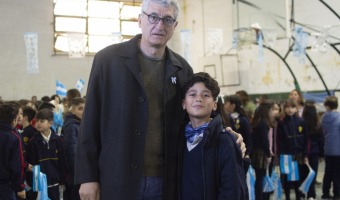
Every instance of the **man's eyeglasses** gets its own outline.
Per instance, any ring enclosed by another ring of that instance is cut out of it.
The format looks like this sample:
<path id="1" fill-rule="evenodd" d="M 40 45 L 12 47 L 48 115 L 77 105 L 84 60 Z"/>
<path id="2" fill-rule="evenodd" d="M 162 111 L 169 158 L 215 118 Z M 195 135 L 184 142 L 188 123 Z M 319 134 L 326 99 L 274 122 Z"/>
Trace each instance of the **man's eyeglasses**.
<path id="1" fill-rule="evenodd" d="M 144 14 L 148 17 L 148 21 L 152 24 L 157 24 L 161 19 L 164 25 L 169 27 L 173 25 L 176 21 L 176 20 L 169 16 L 163 17 L 164 18 L 157 16 L 159 15 L 153 14 L 148 14 L 143 11 Z"/>

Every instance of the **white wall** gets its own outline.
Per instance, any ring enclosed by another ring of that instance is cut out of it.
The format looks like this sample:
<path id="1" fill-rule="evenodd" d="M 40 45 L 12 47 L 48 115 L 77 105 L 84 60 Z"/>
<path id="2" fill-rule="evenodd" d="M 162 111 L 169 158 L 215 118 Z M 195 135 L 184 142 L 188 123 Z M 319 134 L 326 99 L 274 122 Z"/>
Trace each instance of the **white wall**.
<path id="1" fill-rule="evenodd" d="M 59 80 L 69 88 L 74 87 L 75 83 L 79 78 L 83 78 L 87 84 L 93 58 L 92 56 L 79 59 L 70 59 L 66 56 L 53 56 L 53 0 L 0 0 L 0 17 L 1 21 L 0 32 L 0 96 L 6 100 L 25 98 L 29 98 L 33 95 L 41 96 L 55 94 L 55 81 Z M 230 94 L 240 89 L 246 89 L 250 94 L 288 92 L 294 88 L 292 77 L 282 61 L 270 51 L 264 50 L 264 62 L 258 62 L 258 46 L 253 46 L 233 52 L 227 65 L 223 63 L 223 67 L 227 67 L 229 75 L 223 75 L 222 65 L 218 54 L 212 54 L 209 50 L 209 35 L 207 31 L 213 29 L 221 30 L 223 35 L 221 54 L 225 54 L 232 46 L 232 29 L 237 28 L 236 7 L 233 0 L 179 0 L 181 7 L 179 24 L 169 45 L 174 50 L 183 53 L 180 31 L 185 29 L 190 31 L 190 41 L 187 45 L 189 49 L 186 56 L 196 72 L 203 70 L 203 64 L 211 62 L 218 65 L 215 76 L 219 82 L 224 81 L 238 82 L 233 86 L 223 86 L 221 91 L 225 94 Z M 308 24 L 314 24 L 318 27 L 325 25 L 339 25 L 340 21 L 316 0 L 300 0 L 295 4 L 296 20 Z M 318 67 L 330 89 L 335 89 L 340 79 L 340 57 L 334 50 L 330 49 L 326 53 L 310 52 L 311 56 Z M 298 79 L 302 90 L 324 90 L 323 86 L 309 62 L 301 65 L 291 53 L 287 60 Z M 24 39 L 24 32 L 34 32 L 38 33 L 39 74 L 27 74 L 26 69 L 26 51 Z M 283 56 L 287 51 L 289 40 L 283 39 L 278 41 L 274 48 L 278 52 Z M 251 19 L 259 13 L 243 13 L 243 23 L 252 23 Z M 333 8 L 340 13 L 340 0 L 329 0 Z M 280 5 L 284 5 L 284 0 L 275 0 Z M 252 0 L 253 4 L 262 0 Z M 340 32 L 334 34 L 339 38 Z M 272 12 L 278 12 L 276 7 Z M 235 65 L 235 55 L 238 60 Z"/>
<path id="2" fill-rule="evenodd" d="M 93 57 L 89 57 L 78 59 L 70 59 L 66 56 L 53 56 L 53 0 L 31 0 L 27 1 L 19 0 L 1 0 L 0 5 L 0 17 L 1 21 L 0 32 L 0 95 L 4 100 L 15 100 L 23 98 L 30 99 L 32 95 L 36 95 L 40 98 L 45 95 L 49 96 L 55 93 L 55 81 L 59 80 L 68 88 L 74 88 L 76 82 L 79 78 L 83 78 L 87 83 Z M 38 50 L 39 74 L 28 74 L 26 71 L 26 50 L 24 36 L 25 32 L 33 32 L 38 34 Z"/>
<path id="3" fill-rule="evenodd" d="M 219 82 L 224 79 L 234 79 L 235 76 L 239 75 L 239 79 L 235 79 L 236 86 L 222 86 L 222 92 L 225 94 L 231 94 L 238 90 L 243 89 L 247 90 L 250 94 L 275 93 L 290 92 L 294 87 L 294 81 L 285 64 L 271 51 L 264 49 L 264 58 L 263 62 L 259 62 L 258 55 L 258 46 L 252 45 L 229 53 L 238 57 L 238 66 L 222 66 L 220 62 L 216 59 L 218 55 L 210 56 L 206 54 L 207 46 L 206 44 L 209 39 L 206 33 L 207 29 L 219 29 L 223 30 L 223 47 L 222 54 L 232 47 L 232 29 L 238 28 L 236 8 L 238 4 L 233 4 L 233 0 L 182 0 L 181 3 L 184 6 L 180 20 L 180 23 L 173 41 L 177 44 L 173 46 L 178 52 L 182 51 L 180 44 L 180 29 L 188 29 L 191 31 L 190 54 L 189 60 L 196 72 L 203 70 L 203 65 L 208 63 L 217 64 L 216 75 Z M 338 26 L 332 32 L 333 35 L 340 39 L 340 20 L 317 0 L 298 0 L 295 5 L 295 20 L 319 30 L 326 25 Z M 265 0 L 252 0 L 251 3 L 264 6 L 269 3 L 273 4 L 271 8 L 266 7 L 262 7 L 262 10 L 251 10 L 239 2 L 239 7 L 243 6 L 243 12 L 239 13 L 240 19 L 239 23 L 241 27 L 248 27 L 255 22 L 261 22 L 262 28 L 272 28 L 273 23 L 265 14 L 269 12 L 283 16 L 277 20 L 285 26 L 285 0 Z M 336 87 L 340 80 L 340 63 L 340 56 L 334 49 L 330 48 L 324 53 L 307 51 L 313 61 L 317 66 L 327 85 L 329 90 L 338 89 Z M 305 91 L 325 90 L 322 83 L 308 59 L 304 64 L 299 63 L 292 51 L 286 60 L 297 78 L 301 89 Z M 283 38 L 277 41 L 273 49 L 284 57 L 288 50 L 291 40 Z M 334 0 L 327 1 L 333 9 L 340 13 L 340 1 Z M 229 67 L 230 74 L 226 77 L 222 77 L 222 67 Z M 280 36 L 284 35 L 285 31 L 279 28 Z M 332 42 L 336 41 L 340 42 L 339 40 L 333 38 Z M 309 29 L 304 29 L 310 32 L 314 32 Z"/>

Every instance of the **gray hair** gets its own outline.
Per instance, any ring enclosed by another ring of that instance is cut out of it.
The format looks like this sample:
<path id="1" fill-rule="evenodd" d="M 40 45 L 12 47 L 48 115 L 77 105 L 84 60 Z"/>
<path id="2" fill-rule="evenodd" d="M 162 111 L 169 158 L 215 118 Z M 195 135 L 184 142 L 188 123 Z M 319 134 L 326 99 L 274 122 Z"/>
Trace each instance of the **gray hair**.
<path id="1" fill-rule="evenodd" d="M 177 20 L 179 13 L 179 5 L 177 0 L 143 0 L 142 7 L 142 12 L 146 10 L 147 10 L 148 7 L 150 2 L 159 4 L 166 7 L 173 7 L 174 9 L 174 18 Z"/>

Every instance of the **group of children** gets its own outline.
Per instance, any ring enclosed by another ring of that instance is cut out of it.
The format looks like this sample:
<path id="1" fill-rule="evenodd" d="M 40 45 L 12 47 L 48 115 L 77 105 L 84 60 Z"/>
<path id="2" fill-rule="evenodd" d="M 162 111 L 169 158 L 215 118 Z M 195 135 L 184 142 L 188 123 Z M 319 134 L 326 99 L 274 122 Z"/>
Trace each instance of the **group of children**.
<path id="1" fill-rule="evenodd" d="M 56 132 L 52 127 L 54 122 L 54 107 L 57 105 L 42 101 L 37 110 L 35 108 L 28 106 L 21 107 L 19 103 L 15 102 L 6 102 L 0 103 L 0 149 L 1 154 L 0 159 L 0 199 L 12 200 L 17 199 L 24 199 L 33 200 L 37 199 L 38 192 L 32 190 L 33 185 L 33 175 L 32 170 L 33 166 L 40 165 L 40 171 L 46 175 L 47 183 L 48 198 L 52 200 L 60 200 L 60 188 L 66 188 L 64 199 L 80 199 L 78 192 L 79 186 L 73 184 L 73 180 L 75 156 L 77 137 L 80 123 L 85 104 L 85 99 L 80 97 L 79 90 L 76 96 L 72 96 L 75 90 L 69 92 L 68 100 L 70 109 L 65 112 L 63 118 L 64 124 L 60 133 Z M 58 97 L 54 95 L 54 98 Z"/>
<path id="2" fill-rule="evenodd" d="M 307 163 L 317 172 L 319 155 L 323 153 L 323 124 L 327 125 L 324 129 L 326 138 L 326 170 L 324 182 L 324 196 L 329 197 L 330 184 L 333 180 L 334 199 L 339 198 L 339 170 L 335 170 L 339 163 L 339 129 L 340 115 L 335 111 L 338 105 L 335 97 L 326 98 L 325 104 L 327 111 L 323 119 L 323 123 L 319 122 L 315 104 L 308 102 L 298 109 L 302 101 L 297 101 L 292 97 L 283 102 L 282 111 L 283 115 L 279 117 L 280 105 L 270 100 L 265 100 L 258 105 L 250 121 L 241 105 L 241 101 L 237 95 L 228 96 L 223 98 L 223 108 L 218 109 L 217 101 L 220 90 L 217 82 L 206 73 L 197 73 L 192 76 L 183 88 L 183 101 L 182 105 L 188 116 L 180 133 L 182 137 L 180 141 L 181 147 L 177 152 L 179 160 L 178 164 L 179 198 L 184 200 L 223 199 L 248 199 L 248 192 L 245 181 L 245 175 L 251 162 L 256 174 L 255 190 L 256 200 L 269 199 L 269 194 L 263 192 L 263 179 L 268 170 L 272 170 L 278 163 L 278 155 L 291 155 L 298 164 L 300 179 L 296 181 L 288 181 L 287 175 L 282 174 L 283 187 L 285 191 L 286 200 L 290 200 L 290 188 L 294 187 L 297 200 L 303 198 L 303 194 L 297 189 L 308 173 Z M 47 175 L 48 189 L 49 198 L 59 200 L 59 184 L 71 183 L 69 189 L 72 199 L 79 199 L 78 191 L 80 187 L 72 185 L 73 179 L 77 133 L 85 101 L 81 98 L 75 98 L 72 102 L 70 113 L 66 114 L 63 129 L 63 141 L 54 132 L 51 128 L 53 121 L 53 112 L 49 109 L 40 109 L 36 115 L 34 110 L 24 107 L 22 125 L 24 130 L 21 136 L 15 128 L 18 124 L 19 108 L 13 104 L 7 103 L 0 105 L 0 135 L 1 153 L 0 160 L 2 164 L 0 168 L 2 177 L 0 177 L 0 199 L 26 198 L 23 182 L 24 170 L 30 171 L 32 165 L 40 165 L 41 171 Z M 226 130 L 226 125 L 243 135 L 247 150 L 244 157 L 236 144 L 234 135 Z M 315 200 L 315 177 L 306 197 Z M 36 124 L 33 128 L 29 122 L 35 117 Z M 23 136 L 24 147 L 20 143 Z M 27 184 L 31 178 L 26 176 Z M 298 111 L 303 110 L 300 117 Z M 68 171 L 68 177 L 63 171 Z M 332 135 L 328 132 L 337 132 Z M 23 148 L 27 150 L 25 155 Z"/>

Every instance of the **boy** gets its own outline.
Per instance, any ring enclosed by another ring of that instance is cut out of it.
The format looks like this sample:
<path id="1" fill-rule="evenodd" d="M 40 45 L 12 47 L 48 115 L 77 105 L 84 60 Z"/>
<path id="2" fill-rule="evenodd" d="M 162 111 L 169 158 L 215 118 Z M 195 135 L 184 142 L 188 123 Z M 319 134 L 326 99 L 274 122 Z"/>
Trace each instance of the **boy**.
<path id="1" fill-rule="evenodd" d="M 36 112 L 32 107 L 28 106 L 24 106 L 23 109 L 23 116 L 22 123 L 23 129 L 22 136 L 24 144 L 25 149 L 27 149 L 29 140 L 30 140 L 37 131 L 31 124 L 31 122 L 34 118 L 36 114 Z"/>
<path id="2" fill-rule="evenodd" d="M 23 142 L 23 147 L 25 161 L 27 162 L 27 155 L 28 145 L 29 141 L 37 131 L 31 124 L 31 121 L 35 118 L 36 112 L 32 107 L 28 106 L 25 106 L 21 109 L 23 110 L 23 114 L 22 123 L 23 131 L 21 135 Z M 32 185 L 32 165 L 28 164 L 26 164 L 27 167 L 25 177 L 26 181 L 28 185 Z M 36 199 L 35 194 L 31 189 L 27 190 L 26 188 L 26 199 L 31 200 Z"/>
<path id="3" fill-rule="evenodd" d="M 64 144 L 65 155 L 67 166 L 68 185 L 67 185 L 70 197 L 70 199 L 75 200 L 80 200 L 79 191 L 80 185 L 74 185 L 74 180 L 75 160 L 75 156 L 77 144 L 77 139 L 79 130 L 80 122 L 82 118 L 85 104 L 85 98 L 76 97 L 71 100 L 70 105 L 71 109 L 69 113 L 66 114 L 63 127 L 62 132 L 64 136 L 64 140 L 63 144 Z"/>
<path id="4" fill-rule="evenodd" d="M 340 200 L 340 173 L 339 169 L 340 163 L 340 112 L 337 111 L 338 105 L 338 100 L 336 96 L 331 96 L 326 98 L 324 105 L 326 109 L 326 113 L 322 116 L 321 124 L 324 132 L 325 140 L 324 148 L 325 162 L 325 172 L 323 180 L 323 192 L 322 199 L 331 199 L 330 192 L 330 186 L 333 179 L 333 188 L 334 200 Z"/>
<path id="5" fill-rule="evenodd" d="M 46 174 L 48 187 L 48 197 L 52 200 L 59 200 L 59 184 L 63 184 L 64 176 L 64 158 L 62 145 L 60 139 L 51 129 L 53 122 L 53 112 L 49 109 L 41 109 L 36 115 L 36 128 L 39 133 L 35 134 L 29 142 L 28 148 L 27 159 L 28 163 L 32 165 L 40 165 L 40 171 L 45 174 Z"/>
<path id="6" fill-rule="evenodd" d="M 211 113 L 217 109 L 217 105 L 216 100 L 220 90 L 217 82 L 206 73 L 197 73 L 192 76 L 184 86 L 183 90 L 184 94 L 184 99 L 182 103 L 183 108 L 187 111 L 190 121 L 186 124 L 183 136 L 180 143 L 182 148 L 179 153 L 179 167 L 180 195 L 182 200 L 200 200 L 207 199 L 211 200 L 224 199 L 242 200 L 247 198 L 245 194 L 245 177 L 242 165 L 242 157 L 240 151 L 232 139 L 232 135 L 224 131 L 221 118 L 219 115 L 210 120 Z"/>
<path id="7" fill-rule="evenodd" d="M 0 105 L 0 170 L 0 199 L 12 200 L 16 200 L 16 192 L 18 197 L 25 199 L 26 197 L 23 181 L 24 173 L 24 163 L 22 151 L 22 143 L 20 137 L 17 132 L 15 128 L 17 124 L 19 109 L 16 105 L 12 104 L 5 103 Z"/>

